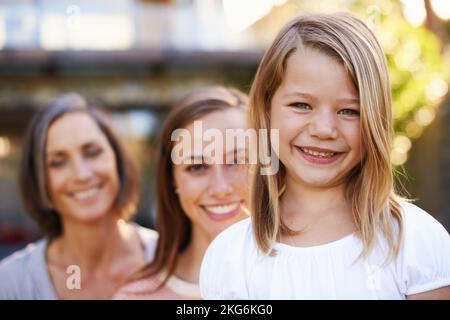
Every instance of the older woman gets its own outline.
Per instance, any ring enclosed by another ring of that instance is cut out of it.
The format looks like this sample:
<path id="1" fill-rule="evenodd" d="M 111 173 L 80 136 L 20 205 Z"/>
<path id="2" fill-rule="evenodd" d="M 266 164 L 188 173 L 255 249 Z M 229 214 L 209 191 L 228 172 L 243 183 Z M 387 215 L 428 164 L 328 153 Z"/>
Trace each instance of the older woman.
<path id="1" fill-rule="evenodd" d="M 0 299 L 110 299 L 114 291 L 132 274 L 153 259 L 157 236 L 155 232 L 128 222 L 136 210 L 139 192 L 138 176 L 134 166 L 111 127 L 105 114 L 96 108 L 91 106 L 79 94 L 68 94 L 58 99 L 54 104 L 38 113 L 33 119 L 26 136 L 21 167 L 21 189 L 25 206 L 46 237 L 0 262 Z"/>

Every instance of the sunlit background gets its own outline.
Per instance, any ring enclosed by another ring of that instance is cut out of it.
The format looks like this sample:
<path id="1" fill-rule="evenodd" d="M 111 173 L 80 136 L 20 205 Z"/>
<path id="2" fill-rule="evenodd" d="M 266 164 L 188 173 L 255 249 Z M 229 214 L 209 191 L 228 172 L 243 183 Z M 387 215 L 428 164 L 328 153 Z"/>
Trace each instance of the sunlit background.
<path id="1" fill-rule="evenodd" d="M 247 93 L 263 52 L 280 28 L 293 16 L 310 12 L 350 11 L 367 22 L 376 33 L 386 53 L 391 75 L 396 135 L 392 148 L 392 161 L 400 172 L 399 180 L 412 198 L 450 229 L 450 104 L 448 92 L 450 75 L 450 0 L 444 0 L 320 0 L 77 0 L 2 0 L 0 4 L 0 258 L 40 236 L 35 224 L 28 218 L 21 203 L 17 180 L 23 133 L 34 112 L 46 106 L 59 94 L 69 91 L 77 91 L 90 98 L 98 98 L 111 110 L 118 129 L 124 137 L 141 169 L 142 181 L 142 198 L 137 219 L 139 223 L 152 227 L 154 222 L 153 189 L 154 146 L 160 124 L 175 100 L 191 90 L 204 85 L 219 84 L 235 86 Z"/>

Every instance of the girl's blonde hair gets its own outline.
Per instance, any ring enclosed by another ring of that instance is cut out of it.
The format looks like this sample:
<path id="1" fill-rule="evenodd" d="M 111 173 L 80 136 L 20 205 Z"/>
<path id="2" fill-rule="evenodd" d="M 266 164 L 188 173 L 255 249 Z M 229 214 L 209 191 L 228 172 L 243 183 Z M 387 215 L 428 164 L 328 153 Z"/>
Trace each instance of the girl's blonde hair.
<path id="1" fill-rule="evenodd" d="M 250 93 L 249 118 L 249 127 L 257 129 L 270 129 L 270 103 L 285 74 L 286 62 L 293 52 L 307 48 L 317 50 L 335 59 L 344 66 L 359 93 L 360 105 L 360 119 L 362 139 L 366 151 L 360 163 L 348 175 L 346 195 L 352 206 L 353 218 L 359 235 L 363 243 L 362 257 L 368 256 L 375 243 L 378 231 L 381 231 L 388 241 L 389 248 L 388 259 L 396 257 L 399 251 L 402 234 L 402 219 L 399 199 L 394 190 L 394 180 L 390 157 L 390 147 L 393 133 L 390 88 L 387 67 L 384 54 L 375 36 L 367 26 L 360 20 L 346 13 L 336 14 L 317 14 L 295 17 L 282 29 L 266 52 L 258 68 Z M 254 234 L 258 247 L 264 252 L 274 255 L 273 246 L 283 233 L 293 233 L 282 221 L 279 206 L 279 199 L 284 187 L 285 169 L 282 163 L 277 175 L 259 175 L 261 164 L 258 163 L 252 170 L 251 189 L 251 209 Z M 271 150 L 271 143 L 269 133 L 266 139 L 258 140 L 257 147 L 263 150 Z M 398 231 L 394 230 L 393 217 L 397 223 Z"/>

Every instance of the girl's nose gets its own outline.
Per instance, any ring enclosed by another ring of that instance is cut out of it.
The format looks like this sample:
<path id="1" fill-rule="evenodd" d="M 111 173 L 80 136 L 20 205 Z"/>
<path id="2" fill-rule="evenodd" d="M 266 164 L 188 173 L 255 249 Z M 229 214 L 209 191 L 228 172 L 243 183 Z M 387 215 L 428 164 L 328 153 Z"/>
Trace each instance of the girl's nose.
<path id="1" fill-rule="evenodd" d="M 309 124 L 309 132 L 311 135 L 321 139 L 336 139 L 338 133 L 336 125 L 336 121 L 335 117 L 333 113 L 328 111 L 322 111 L 312 116 L 311 120 Z"/>

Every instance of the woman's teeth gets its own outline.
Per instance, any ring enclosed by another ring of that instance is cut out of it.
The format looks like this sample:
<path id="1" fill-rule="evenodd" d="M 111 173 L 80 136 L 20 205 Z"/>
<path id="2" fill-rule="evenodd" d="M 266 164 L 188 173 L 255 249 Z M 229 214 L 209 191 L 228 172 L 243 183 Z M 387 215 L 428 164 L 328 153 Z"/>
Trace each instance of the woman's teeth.
<path id="1" fill-rule="evenodd" d="M 331 157 L 335 155 L 337 153 L 331 152 L 320 152 L 304 148 L 300 148 L 302 151 L 308 154 L 318 157 L 326 158 L 327 157 Z"/>
<path id="2" fill-rule="evenodd" d="M 214 214 L 222 215 L 227 214 L 239 208 L 240 204 L 241 203 L 236 203 L 232 204 L 219 206 L 205 206 L 206 210 Z"/>
<path id="3" fill-rule="evenodd" d="M 73 197 L 77 200 L 85 200 L 90 198 L 97 194 L 97 193 L 100 189 L 100 187 L 96 187 L 87 190 L 75 192 L 73 193 Z"/>

